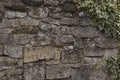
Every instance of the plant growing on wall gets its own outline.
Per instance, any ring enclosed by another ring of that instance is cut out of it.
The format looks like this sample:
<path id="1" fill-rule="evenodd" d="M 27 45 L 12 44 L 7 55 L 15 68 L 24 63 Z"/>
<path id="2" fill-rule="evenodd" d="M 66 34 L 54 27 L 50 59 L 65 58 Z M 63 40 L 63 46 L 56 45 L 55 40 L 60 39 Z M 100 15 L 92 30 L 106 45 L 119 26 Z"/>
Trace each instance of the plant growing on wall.
<path id="1" fill-rule="evenodd" d="M 78 4 L 78 8 L 80 9 L 84 9 L 88 14 L 94 18 L 96 23 L 99 25 L 98 28 L 103 31 L 108 35 L 114 37 L 112 38 L 116 38 L 120 40 L 120 0 L 77 0 Z M 117 57 L 111 57 L 111 58 L 107 60 L 108 66 L 107 65 L 108 69 L 108 72 L 112 73 L 111 74 L 111 80 L 119 80 L 120 78 L 120 50 L 119 52 Z M 120 49 L 120 47 L 118 48 Z"/>

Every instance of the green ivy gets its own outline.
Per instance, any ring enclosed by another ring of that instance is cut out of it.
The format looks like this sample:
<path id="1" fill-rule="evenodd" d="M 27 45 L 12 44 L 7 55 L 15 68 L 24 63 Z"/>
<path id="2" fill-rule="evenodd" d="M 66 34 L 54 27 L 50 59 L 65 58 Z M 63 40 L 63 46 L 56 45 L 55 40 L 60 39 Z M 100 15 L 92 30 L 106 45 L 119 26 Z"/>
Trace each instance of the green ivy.
<path id="1" fill-rule="evenodd" d="M 99 26 L 99 29 L 102 30 L 109 35 L 115 38 L 120 38 L 120 0 L 78 0 L 78 5 L 79 9 L 83 9 L 84 7 L 84 11 L 85 9 L 87 13 L 94 18 L 96 22 Z"/>
<path id="2" fill-rule="evenodd" d="M 120 40 L 120 0 L 77 0 L 78 2 L 78 8 L 83 10 L 84 9 L 94 20 L 95 18 L 95 22 L 98 24 L 98 28 L 103 31 L 110 36 L 114 37 L 112 38 L 118 38 L 116 39 Z M 119 50 L 119 52 L 117 56 L 113 57 L 110 58 L 105 61 L 107 61 L 107 65 L 108 71 L 110 74 L 111 75 L 110 80 L 120 80 L 120 47 L 118 48 Z"/>

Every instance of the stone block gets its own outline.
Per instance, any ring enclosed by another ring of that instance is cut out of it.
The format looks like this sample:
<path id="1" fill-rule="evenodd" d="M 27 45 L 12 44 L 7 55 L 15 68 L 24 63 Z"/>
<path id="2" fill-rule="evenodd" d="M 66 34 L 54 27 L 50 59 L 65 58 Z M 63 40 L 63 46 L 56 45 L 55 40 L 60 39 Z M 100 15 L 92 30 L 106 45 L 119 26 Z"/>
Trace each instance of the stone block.
<path id="1" fill-rule="evenodd" d="M 36 19 L 34 19 L 30 17 L 24 17 L 26 18 L 19 19 L 20 25 L 23 26 L 38 26 L 40 21 Z"/>
<path id="2" fill-rule="evenodd" d="M 15 59 L 7 57 L 0 57 L 0 69 L 10 68 L 14 66 L 18 66 L 17 65 L 19 61 L 19 59 Z"/>
<path id="3" fill-rule="evenodd" d="M 89 39 L 91 38 L 87 38 L 81 39 L 82 38 L 78 38 L 76 39 L 75 39 L 74 43 L 74 47 L 77 48 L 89 48 L 87 47 L 92 48 L 94 48 L 96 45 L 94 41 L 95 40 Z"/>
<path id="4" fill-rule="evenodd" d="M 84 56 L 89 57 L 103 57 L 105 54 L 105 49 L 97 48 L 85 48 L 83 49 L 84 55 Z"/>
<path id="5" fill-rule="evenodd" d="M 75 50 L 65 50 L 67 51 L 62 51 L 61 56 L 61 61 L 64 63 L 76 63 L 81 61 L 82 57 L 81 56 L 83 52 L 82 53 L 82 49 L 81 51 Z"/>
<path id="6" fill-rule="evenodd" d="M 95 27 L 90 27 L 92 26 L 87 27 L 83 27 L 80 26 L 76 27 L 72 27 L 67 30 L 67 34 L 68 33 L 80 38 L 91 38 L 100 36 L 100 31 Z"/>
<path id="7" fill-rule="evenodd" d="M 39 8 L 30 8 L 29 12 L 28 10 L 28 15 L 34 18 L 44 18 L 48 16 L 49 10 L 48 8 L 44 7 L 43 8 L 41 7 Z"/>
<path id="8" fill-rule="evenodd" d="M 20 27 L 20 25 L 18 19 L 14 18 L 16 19 L 6 19 L 2 20 L 2 23 L 0 24 L 0 28 L 13 28 Z"/>
<path id="9" fill-rule="evenodd" d="M 15 44 L 22 45 L 30 44 L 34 44 L 35 42 L 35 38 L 36 40 L 35 36 L 37 35 L 33 34 L 16 34 L 14 35 L 15 43 Z"/>
<path id="10" fill-rule="evenodd" d="M 42 46 L 44 47 L 41 46 L 39 47 L 33 47 L 25 48 L 24 51 L 24 62 L 31 62 L 39 60 L 45 60 L 56 59 L 60 59 L 60 54 L 62 50 L 63 49 L 55 47 L 49 46 Z"/>
<path id="11" fill-rule="evenodd" d="M 72 68 L 61 65 L 48 65 L 46 68 L 46 79 L 52 79 L 50 80 L 59 79 L 64 79 L 70 77 L 71 73 L 71 69 Z"/>
<path id="12" fill-rule="evenodd" d="M 70 44 L 74 42 L 74 37 L 71 35 L 62 35 L 56 36 L 58 35 L 52 35 L 53 41 L 55 44 L 55 45 L 62 46 L 65 44 Z"/>
<path id="13" fill-rule="evenodd" d="M 7 34 L 0 34 L 0 43 L 3 44 L 11 45 L 14 44 L 14 39 L 13 35 Z"/>
<path id="14" fill-rule="evenodd" d="M 24 79 L 27 80 L 45 80 L 45 73 L 44 64 L 42 63 L 36 63 L 38 64 L 34 63 L 28 63 L 30 64 L 25 64 L 24 67 Z"/>
<path id="15" fill-rule="evenodd" d="M 90 74 L 90 67 L 86 65 L 82 66 L 78 68 L 73 68 L 72 71 L 71 75 L 72 74 L 71 78 L 72 76 L 72 80 L 87 80 L 89 78 Z"/>
<path id="16" fill-rule="evenodd" d="M 79 23 L 79 19 L 77 18 L 61 18 L 60 24 L 61 23 L 63 25 L 69 25 L 67 26 L 78 25 Z"/>
<path id="17" fill-rule="evenodd" d="M 115 39 L 109 38 L 108 38 L 101 36 L 102 37 L 95 38 L 95 42 L 97 47 L 106 48 L 114 48 L 118 47 L 119 43 L 120 42 Z"/>
<path id="18" fill-rule="evenodd" d="M 8 18 L 22 18 L 26 16 L 27 14 L 23 12 L 19 12 L 11 11 L 6 11 L 5 13 L 5 17 Z"/>
<path id="19" fill-rule="evenodd" d="M 62 7 L 63 11 L 66 12 L 73 12 L 77 11 L 77 8 L 76 4 L 70 3 L 65 3 Z"/>
<path id="20" fill-rule="evenodd" d="M 22 58 L 23 57 L 22 52 L 22 47 L 9 46 L 4 46 L 4 55 L 14 58 Z"/>

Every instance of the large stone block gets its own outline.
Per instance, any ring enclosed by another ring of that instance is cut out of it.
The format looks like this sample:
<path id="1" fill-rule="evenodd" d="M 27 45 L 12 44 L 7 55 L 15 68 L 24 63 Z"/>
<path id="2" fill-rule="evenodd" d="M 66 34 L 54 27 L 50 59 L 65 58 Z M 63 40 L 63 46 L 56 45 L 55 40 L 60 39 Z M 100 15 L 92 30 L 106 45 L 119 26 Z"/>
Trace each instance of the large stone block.
<path id="1" fill-rule="evenodd" d="M 3 22 L 1 23 L 0 24 L 0 28 L 13 28 L 20 27 L 20 25 L 18 19 L 5 19 L 1 21 Z"/>
<path id="2" fill-rule="evenodd" d="M 92 72 L 90 76 L 89 80 L 107 80 L 107 73 L 106 73 L 101 70 L 96 70 Z"/>
<path id="3" fill-rule="evenodd" d="M 73 12 L 77 11 L 77 7 L 76 4 L 72 3 L 65 3 L 62 7 L 63 11 L 66 12 Z"/>
<path id="4" fill-rule="evenodd" d="M 24 62 L 31 62 L 39 60 L 45 60 L 56 59 L 60 59 L 60 54 L 62 50 L 63 49 L 55 47 L 49 46 L 42 46 L 44 47 L 41 46 L 39 47 L 33 47 L 25 48 L 24 51 Z"/>
<path id="5" fill-rule="evenodd" d="M 37 37 L 36 41 L 37 45 L 45 45 L 43 46 L 48 45 L 52 44 L 52 38 L 49 36 L 43 33 L 39 33 L 37 36 Z"/>
<path id="6" fill-rule="evenodd" d="M 94 48 L 96 44 L 95 43 L 93 39 L 88 38 L 80 39 L 82 38 L 78 38 L 76 39 L 75 39 L 74 43 L 74 47 L 77 48 L 89 48 L 87 47 L 91 48 Z"/>
<path id="7" fill-rule="evenodd" d="M 24 67 L 24 79 L 27 80 L 45 80 L 45 72 L 44 65 L 41 61 L 41 64 L 40 62 L 38 63 L 33 63 L 25 64 Z"/>
<path id="8" fill-rule="evenodd" d="M 95 38 L 96 46 L 103 48 L 114 48 L 118 47 L 119 43 L 120 42 L 115 39 L 109 38 L 108 38 L 101 36 L 102 37 Z"/>
<path id="9" fill-rule="evenodd" d="M 55 45 L 62 46 L 65 44 L 70 44 L 74 42 L 74 37 L 71 35 L 58 35 L 60 36 L 56 35 L 52 35 L 53 41 L 55 44 Z"/>
<path id="10" fill-rule="evenodd" d="M 0 70 L 4 69 L 11 68 L 14 66 L 23 65 L 21 64 L 23 63 L 19 64 L 20 60 L 19 59 L 15 59 L 7 57 L 0 57 Z"/>
<path id="11" fill-rule="evenodd" d="M 35 42 L 36 37 L 35 39 L 36 35 L 34 34 L 16 34 L 14 35 L 15 43 L 18 45 L 23 45 L 30 44 L 34 44 Z"/>
<path id="12" fill-rule="evenodd" d="M 34 18 L 44 18 L 48 16 L 49 10 L 48 8 L 44 7 L 43 8 L 41 7 L 39 8 L 30 8 L 29 13 L 28 11 L 28 15 Z"/>
<path id="13" fill-rule="evenodd" d="M 67 51 L 62 51 L 61 57 L 61 61 L 64 63 L 76 63 L 81 61 L 82 57 L 81 56 L 83 52 L 82 51 L 74 50 L 65 50 Z"/>
<path id="14" fill-rule="evenodd" d="M 90 38 L 100 36 L 100 31 L 95 27 L 90 27 L 92 26 L 87 27 L 83 27 L 80 26 L 76 27 L 72 27 L 66 31 L 68 32 L 66 33 L 72 34 L 77 37 L 82 38 Z"/>
<path id="15" fill-rule="evenodd" d="M 101 57 L 105 55 L 105 49 L 97 48 L 85 48 L 83 49 L 84 53 L 84 56 L 89 57 Z"/>
<path id="16" fill-rule="evenodd" d="M 88 79 L 90 75 L 90 67 L 86 65 L 83 66 L 79 67 L 81 68 L 73 68 L 72 71 L 71 75 L 72 74 L 71 78 L 72 76 L 72 80 L 88 80 Z"/>
<path id="17" fill-rule="evenodd" d="M 7 34 L 0 34 L 0 43 L 3 44 L 11 45 L 14 44 L 14 39 L 13 35 Z"/>
<path id="18" fill-rule="evenodd" d="M 70 77 L 71 73 L 71 69 L 72 68 L 61 65 L 48 65 L 46 68 L 46 78 L 51 80 L 58 79 L 64 79 Z M 74 80 L 75 80 L 75 79 L 74 78 Z"/>
<path id="19" fill-rule="evenodd" d="M 61 23 L 62 25 L 66 25 L 70 26 L 71 24 L 71 26 L 74 25 L 78 25 L 79 23 L 79 19 L 77 18 L 61 18 Z"/>
<path id="20" fill-rule="evenodd" d="M 23 12 L 19 12 L 11 11 L 6 11 L 5 13 L 5 17 L 8 18 L 22 18 L 26 16 L 27 14 Z"/>
<path id="21" fill-rule="evenodd" d="M 36 19 L 34 19 L 30 17 L 24 17 L 26 18 L 19 19 L 20 25 L 24 26 L 28 25 L 26 26 L 38 26 L 40 21 Z"/>
<path id="22" fill-rule="evenodd" d="M 4 46 L 4 55 L 14 58 L 22 58 L 23 57 L 22 54 L 22 47 L 18 47 L 8 46 Z"/>

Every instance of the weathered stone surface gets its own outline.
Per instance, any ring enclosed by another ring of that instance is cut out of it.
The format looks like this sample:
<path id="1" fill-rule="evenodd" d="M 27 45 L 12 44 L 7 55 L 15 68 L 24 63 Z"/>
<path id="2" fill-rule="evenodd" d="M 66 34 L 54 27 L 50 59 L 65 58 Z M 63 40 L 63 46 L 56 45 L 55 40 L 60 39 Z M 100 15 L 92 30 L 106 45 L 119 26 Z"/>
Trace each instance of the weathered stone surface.
<path id="1" fill-rule="evenodd" d="M 42 60 L 56 59 L 60 59 L 60 54 L 62 49 L 60 48 L 49 46 L 44 46 L 42 47 L 41 45 L 40 47 L 36 47 L 26 48 L 24 50 L 24 62 L 31 62 L 36 61 L 41 59 Z"/>
<path id="2" fill-rule="evenodd" d="M 22 47 L 17 47 L 13 46 L 15 47 L 11 46 L 4 46 L 4 55 L 14 58 L 22 58 Z"/>
<path id="3" fill-rule="evenodd" d="M 94 57 L 84 57 L 82 61 L 86 64 L 92 65 L 92 66 L 97 64 L 98 62 L 102 61 L 102 58 L 98 57 L 100 58 Z"/>
<path id="4" fill-rule="evenodd" d="M 107 49 L 103 51 L 105 52 L 104 57 L 106 59 L 108 59 L 113 56 L 117 56 L 118 52 L 119 52 L 118 49 Z"/>
<path id="5" fill-rule="evenodd" d="M 11 20 L 7 19 L 2 20 L 2 23 L 0 23 L 0 28 L 11 28 L 20 27 L 20 25 L 18 19 L 9 19 Z"/>
<path id="6" fill-rule="evenodd" d="M 53 38 L 53 42 L 56 44 L 54 45 L 63 46 L 63 44 L 70 44 L 74 42 L 74 37 L 71 35 L 62 35 L 56 36 L 58 35 L 53 35 L 52 38 Z"/>
<path id="7" fill-rule="evenodd" d="M 106 73 L 101 70 L 97 70 L 93 72 L 92 72 L 90 77 L 89 80 L 106 80 L 107 78 L 105 77 L 107 77 Z"/>
<path id="8" fill-rule="evenodd" d="M 24 79 L 27 80 L 45 80 L 45 69 L 43 63 L 28 63 L 30 64 L 25 64 L 24 67 Z"/>
<path id="9" fill-rule="evenodd" d="M 41 4 L 45 1 L 43 0 L 20 0 L 23 1 L 26 5 L 31 6 L 38 6 L 43 5 Z"/>
<path id="10" fill-rule="evenodd" d="M 11 68 L 6 70 L 6 75 L 21 75 L 23 72 L 23 68 Z"/>
<path id="11" fill-rule="evenodd" d="M 11 11 L 6 11 L 5 13 L 5 17 L 8 18 L 22 18 L 26 16 L 27 14 L 23 12 L 19 12 Z"/>
<path id="12" fill-rule="evenodd" d="M 0 29 L 0 34 L 10 34 L 13 29 L 11 28 L 5 28 L 3 29 L 4 28 Z"/>
<path id="13" fill-rule="evenodd" d="M 65 3 L 62 7 L 63 11 L 68 12 L 73 12 L 77 11 L 77 9 L 76 4 L 70 3 Z"/>
<path id="14" fill-rule="evenodd" d="M 51 13 L 57 13 L 62 11 L 61 7 L 57 6 L 53 7 L 51 7 L 49 8 Z"/>
<path id="15" fill-rule="evenodd" d="M 50 38 L 48 35 L 41 33 L 40 32 L 37 36 L 37 37 L 36 41 L 37 45 L 41 45 L 45 46 L 46 45 L 50 45 L 52 42 L 51 36 Z"/>
<path id="16" fill-rule="evenodd" d="M 15 43 L 18 45 L 23 45 L 30 44 L 34 44 L 35 43 L 35 39 L 36 35 L 34 34 L 29 35 L 31 34 L 15 34 L 14 37 Z"/>
<path id="17" fill-rule="evenodd" d="M 65 50 L 67 51 L 62 51 L 61 56 L 61 61 L 64 63 L 76 63 L 81 61 L 82 57 L 81 58 L 82 51 L 74 50 Z"/>
<path id="18" fill-rule="evenodd" d="M 71 69 L 72 68 L 61 65 L 48 65 L 46 68 L 46 78 L 49 79 L 62 79 L 70 77 L 71 73 Z"/>
<path id="19" fill-rule="evenodd" d="M 71 25 L 78 25 L 79 23 L 79 19 L 77 18 L 62 18 L 61 20 L 61 24 L 70 26 Z"/>
<path id="20" fill-rule="evenodd" d="M 14 75 L 10 76 L 7 76 L 7 79 L 5 80 L 23 80 L 22 75 Z"/>
<path id="21" fill-rule="evenodd" d="M 9 44 L 10 45 L 14 43 L 14 40 L 13 35 L 5 34 L 0 34 L 0 43 L 3 44 Z"/>
<path id="22" fill-rule="evenodd" d="M 84 38 L 88 38 L 100 36 L 100 33 L 97 28 L 93 27 L 88 26 L 90 27 L 83 27 L 77 26 L 79 27 L 71 27 L 68 31 L 67 29 L 67 33 L 72 34 L 77 37 Z"/>
<path id="23" fill-rule="evenodd" d="M 50 24 L 51 25 L 58 25 L 56 26 L 60 25 L 60 20 L 56 19 L 48 18 L 44 18 L 43 21 Z M 44 23 L 39 23 L 42 24 Z"/>
<path id="24" fill-rule="evenodd" d="M 79 22 L 81 26 L 97 26 L 97 24 L 93 21 L 94 20 L 88 17 L 85 18 L 85 17 L 81 18 L 80 18 L 80 22 Z M 80 14 L 78 15 L 80 16 Z M 81 12 L 81 14 L 82 14 L 82 13 Z"/>
<path id="25" fill-rule="evenodd" d="M 4 46 L 0 45 L 0 56 L 3 55 L 3 47 Z"/>
<path id="26" fill-rule="evenodd" d="M 44 18 L 48 16 L 49 10 L 48 8 L 44 7 L 43 8 L 41 7 L 37 8 L 31 8 L 28 13 L 28 15 L 34 18 Z"/>
<path id="27" fill-rule="evenodd" d="M 90 48 L 94 48 L 96 44 L 95 43 L 92 39 L 88 38 L 83 39 L 79 38 L 77 38 L 74 42 L 74 47 L 77 48 L 84 48 L 89 47 Z"/>
<path id="28" fill-rule="evenodd" d="M 118 41 L 115 39 L 108 38 L 104 37 L 99 37 L 95 39 L 96 45 L 97 46 L 103 48 L 114 48 L 118 46 L 119 45 L 119 41 Z"/>
<path id="29" fill-rule="evenodd" d="M 3 70 L 6 66 L 7 67 L 17 66 L 17 64 L 19 60 L 17 59 L 15 59 L 7 57 L 0 57 L 0 68 L 1 70 L 3 66 Z"/>
<path id="30" fill-rule="evenodd" d="M 45 5 L 56 6 L 59 4 L 59 0 L 44 0 L 44 3 Z"/>
<path id="31" fill-rule="evenodd" d="M 86 65 L 82 66 L 79 68 L 73 68 L 72 71 L 72 80 L 88 80 L 88 79 L 90 75 L 90 67 L 88 66 L 84 66 Z"/>
<path id="32" fill-rule="evenodd" d="M 38 26 L 40 21 L 36 19 L 33 19 L 29 17 L 24 17 L 26 18 L 19 19 L 20 25 L 25 26 L 25 25 L 30 26 Z"/>
<path id="33" fill-rule="evenodd" d="M 85 48 L 84 50 L 83 48 L 84 54 L 84 56 L 91 57 L 100 57 L 104 56 L 105 52 L 105 49 L 97 48 Z"/>
<path id="34" fill-rule="evenodd" d="M 106 72 L 105 73 L 107 64 L 105 60 L 111 57 L 112 56 L 117 56 L 118 51 L 116 47 L 120 44 L 117 40 L 106 37 L 104 33 L 100 32 L 99 27 L 100 26 L 96 24 L 92 18 L 87 15 L 86 11 L 82 10 L 83 9 L 77 10 L 76 4 L 77 5 L 76 1 L 79 1 L 77 0 L 0 0 L 0 80 L 109 80 L 110 75 Z"/>
<path id="35" fill-rule="evenodd" d="M 6 74 L 4 70 L 2 71 L 0 71 L 0 78 L 4 76 L 6 75 L 4 74 Z"/>
<path id="36" fill-rule="evenodd" d="M 39 28 L 42 32 L 43 31 L 48 34 L 57 35 L 62 34 L 60 35 L 64 34 L 65 36 L 66 32 L 66 31 L 68 27 L 66 26 L 57 26 L 53 24 L 54 25 L 44 23 L 40 23 Z M 59 22 L 55 22 L 55 24 L 59 24 Z M 50 23 L 52 23 L 51 21 Z"/>

